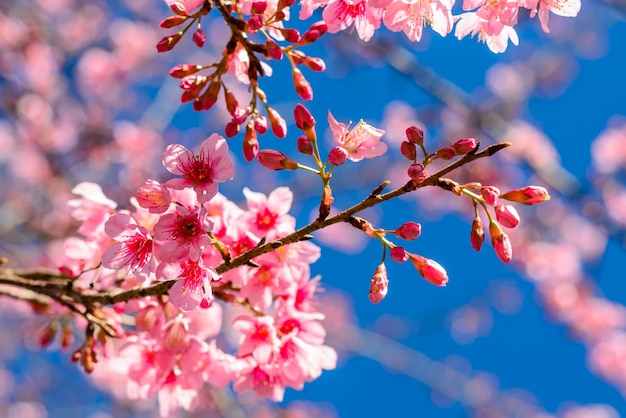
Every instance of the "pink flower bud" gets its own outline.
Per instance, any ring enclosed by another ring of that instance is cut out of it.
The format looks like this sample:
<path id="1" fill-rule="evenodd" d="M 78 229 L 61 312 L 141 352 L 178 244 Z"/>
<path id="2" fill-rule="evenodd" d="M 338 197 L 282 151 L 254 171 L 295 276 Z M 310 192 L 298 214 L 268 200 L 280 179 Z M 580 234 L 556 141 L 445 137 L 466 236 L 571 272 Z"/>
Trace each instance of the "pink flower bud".
<path id="1" fill-rule="evenodd" d="M 436 152 L 436 156 L 441 159 L 445 160 L 449 160 L 456 156 L 456 151 L 451 147 L 446 147 L 441 149 Z"/>
<path id="2" fill-rule="evenodd" d="M 404 140 L 401 144 L 401 152 L 403 156 L 404 156 L 411 161 L 415 161 L 417 153 L 415 144 L 411 142 L 405 141 Z"/>
<path id="3" fill-rule="evenodd" d="M 285 28 L 287 29 L 281 29 L 280 31 L 284 37 L 287 42 L 292 43 L 298 43 L 300 40 L 300 33 L 295 29 L 289 28 Z"/>
<path id="4" fill-rule="evenodd" d="M 262 150 L 258 152 L 256 157 L 260 164 L 265 167 L 273 170 L 278 171 L 285 169 L 289 170 L 293 170 L 297 169 L 298 165 L 296 161 L 288 157 L 281 152 L 274 150 Z"/>
<path id="5" fill-rule="evenodd" d="M 163 347 L 173 352 L 178 352 L 184 349 L 187 345 L 187 341 L 189 328 L 187 323 L 181 317 L 175 317 L 170 323 L 165 326 L 165 334 L 163 342 Z"/>
<path id="6" fill-rule="evenodd" d="M 520 220 L 519 215 L 516 209 L 511 205 L 502 205 L 500 204 L 495 206 L 495 211 L 496 217 L 498 221 L 503 226 L 509 228 L 513 228 L 517 226 Z"/>
<path id="7" fill-rule="evenodd" d="M 295 2 L 295 0 L 279 0 L 278 5 L 278 9 L 281 10 L 286 7 L 288 7 L 292 6 Z"/>
<path id="8" fill-rule="evenodd" d="M 534 205 L 542 203 L 545 201 L 550 200 L 549 192 L 544 188 L 539 186 L 525 186 L 525 187 L 518 189 L 511 190 L 500 196 L 503 199 L 520 203 L 527 205 Z"/>
<path id="9" fill-rule="evenodd" d="M 384 299 L 388 292 L 388 288 L 389 280 L 388 280 L 386 268 L 384 263 L 381 263 L 375 271 L 374 275 L 371 280 L 369 294 L 368 296 L 371 302 L 375 304 L 379 303 L 380 301 Z"/>
<path id="10" fill-rule="evenodd" d="M 457 155 L 463 155 L 468 153 L 474 150 L 477 146 L 476 140 L 473 138 L 465 138 L 459 140 L 452 145 L 452 147 L 455 151 Z"/>
<path id="11" fill-rule="evenodd" d="M 136 328 L 140 331 L 148 331 L 154 329 L 164 318 L 163 311 L 159 308 L 153 305 L 148 305 L 140 310 L 135 316 L 135 324 Z"/>
<path id="12" fill-rule="evenodd" d="M 156 46 L 158 52 L 165 52 L 173 49 L 175 45 L 179 42 L 183 35 L 183 31 L 181 31 L 173 35 L 165 37 L 158 42 Z"/>
<path id="13" fill-rule="evenodd" d="M 407 172 L 409 177 L 412 179 L 419 181 L 417 182 L 421 182 L 426 178 L 427 174 L 427 173 L 423 165 L 419 163 L 415 163 L 417 164 L 412 164 L 409 168 Z"/>
<path id="14" fill-rule="evenodd" d="M 270 122 L 272 131 L 276 137 L 280 138 L 284 138 L 286 135 L 287 129 L 285 120 L 281 116 L 276 110 L 270 107 L 268 110 L 268 115 Z"/>
<path id="15" fill-rule="evenodd" d="M 259 145 L 256 135 L 256 131 L 254 129 L 254 125 L 251 121 L 246 127 L 246 131 L 244 137 L 243 144 L 242 142 L 244 158 L 249 162 L 253 160 L 257 154 Z"/>
<path id="16" fill-rule="evenodd" d="M 302 135 L 298 137 L 297 142 L 297 147 L 298 151 L 304 154 L 309 156 L 313 154 L 313 146 L 311 141 L 307 136 L 303 135 Z"/>
<path id="17" fill-rule="evenodd" d="M 139 206 L 145 209 L 148 209 L 150 213 L 160 214 L 165 212 L 169 207 L 171 202 L 171 198 L 168 188 L 153 179 L 149 179 L 145 181 L 143 185 L 139 187 L 136 193 L 136 198 Z"/>
<path id="18" fill-rule="evenodd" d="M 447 273 L 443 267 L 435 261 L 415 254 L 409 254 L 409 259 L 416 268 L 421 276 L 431 283 L 438 286 L 445 286 L 448 281 Z"/>
<path id="19" fill-rule="evenodd" d="M 238 134 L 240 130 L 240 126 L 238 123 L 231 121 L 226 124 L 225 129 L 225 136 L 228 138 L 232 138 Z"/>
<path id="20" fill-rule="evenodd" d="M 482 186 L 480 190 L 482 196 L 486 203 L 490 204 L 490 205 L 494 206 L 497 204 L 499 195 L 500 195 L 500 190 L 497 188 L 493 186 Z"/>
<path id="21" fill-rule="evenodd" d="M 424 135 L 424 133 L 422 129 L 416 126 L 412 126 L 406 129 L 406 134 L 408 141 L 417 145 L 423 145 Z"/>
<path id="22" fill-rule="evenodd" d="M 399 227 L 395 231 L 395 235 L 399 238 L 407 240 L 413 240 L 417 238 L 421 235 L 421 224 L 414 222 L 410 221 L 405 223 Z"/>
<path id="23" fill-rule="evenodd" d="M 470 240 L 473 250 L 480 251 L 485 238 L 485 232 L 483 226 L 482 220 L 477 216 L 473 221 L 470 236 Z"/>
<path id="24" fill-rule="evenodd" d="M 326 68 L 325 62 L 321 58 L 315 57 L 310 57 L 308 56 L 303 59 L 305 66 L 313 71 L 320 72 L 325 70 Z"/>
<path id="25" fill-rule="evenodd" d="M 218 80 L 213 80 L 209 85 L 206 92 L 200 97 L 200 102 L 201 110 L 209 110 L 217 101 L 218 95 L 221 88 L 221 84 Z"/>
<path id="26" fill-rule="evenodd" d="M 248 32 L 252 33 L 256 33 L 262 26 L 263 28 L 263 19 L 261 15 L 255 14 L 257 15 L 252 15 L 248 20 L 247 24 L 248 28 Z"/>
<path id="27" fill-rule="evenodd" d="M 304 100 L 312 100 L 313 96 L 312 88 L 310 84 L 306 79 L 302 73 L 297 67 L 292 70 L 292 75 L 295 88 L 297 94 Z"/>
<path id="28" fill-rule="evenodd" d="M 327 26 L 326 22 L 322 21 L 318 21 L 311 26 L 302 36 L 302 38 L 300 41 L 300 45 L 303 45 L 315 42 L 320 37 L 327 31 Z"/>
<path id="29" fill-rule="evenodd" d="M 179 25 L 183 23 L 187 20 L 187 17 L 181 16 L 171 16 L 167 18 L 166 18 L 160 22 L 160 27 L 163 28 L 171 28 Z"/>
<path id="30" fill-rule="evenodd" d="M 183 4 L 179 2 L 175 1 L 168 4 L 173 13 L 180 16 L 187 16 L 187 11 Z"/>
<path id="31" fill-rule="evenodd" d="M 266 117 L 261 115 L 261 116 L 256 117 L 254 121 L 254 128 L 257 133 L 261 135 L 265 134 L 268 130 L 267 119 Z"/>
<path id="32" fill-rule="evenodd" d="M 304 131 L 310 129 L 315 126 L 316 122 L 309 110 L 302 104 L 298 103 L 294 109 L 294 116 L 296 125 L 299 129 Z"/>
<path id="33" fill-rule="evenodd" d="M 329 162 L 335 166 L 339 166 L 344 164 L 349 154 L 348 151 L 343 148 L 339 146 L 335 146 L 330 152 L 328 158 Z"/>
<path id="34" fill-rule="evenodd" d="M 235 115 L 239 106 L 239 105 L 233 93 L 229 90 L 225 88 L 224 89 L 224 97 L 226 105 L 227 110 L 231 115 Z"/>
<path id="35" fill-rule="evenodd" d="M 266 43 L 267 51 L 267 55 L 271 58 L 275 60 L 281 60 L 283 56 L 283 54 L 282 50 L 278 44 L 274 41 L 270 39 Z"/>
<path id="36" fill-rule="evenodd" d="M 500 260 L 506 263 L 510 262 L 512 258 L 512 246 L 508 235 L 504 233 L 496 221 L 491 221 L 489 226 L 489 230 L 491 238 L 492 245 L 496 253 Z"/>
<path id="37" fill-rule="evenodd" d="M 399 263 L 403 263 L 409 259 L 409 255 L 408 254 L 404 249 L 403 247 L 396 246 L 390 250 L 390 255 L 393 260 Z"/>
<path id="38" fill-rule="evenodd" d="M 200 65 L 186 64 L 182 64 L 174 67 L 170 70 L 169 75 L 172 77 L 181 79 L 182 78 L 190 75 L 202 70 L 204 67 Z"/>
<path id="39" fill-rule="evenodd" d="M 38 337 L 39 343 L 40 348 L 44 348 L 50 345 L 54 339 L 56 335 L 58 327 L 58 321 L 54 321 L 48 325 L 43 329 L 39 333 Z"/>
<path id="40" fill-rule="evenodd" d="M 261 14 L 266 10 L 267 6 L 267 2 L 262 0 L 261 1 L 257 0 L 252 3 L 251 9 L 251 13 L 254 14 Z"/>
<path id="41" fill-rule="evenodd" d="M 206 41 L 206 35 L 202 29 L 201 28 L 197 28 L 192 37 L 193 42 L 201 49 L 204 45 Z"/>

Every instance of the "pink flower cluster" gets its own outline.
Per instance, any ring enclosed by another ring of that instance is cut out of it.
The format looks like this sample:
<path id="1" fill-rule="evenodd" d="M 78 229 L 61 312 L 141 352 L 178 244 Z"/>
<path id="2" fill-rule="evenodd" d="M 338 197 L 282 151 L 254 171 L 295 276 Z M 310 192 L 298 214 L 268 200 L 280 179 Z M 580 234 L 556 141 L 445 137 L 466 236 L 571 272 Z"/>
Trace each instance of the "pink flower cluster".
<path id="1" fill-rule="evenodd" d="M 548 32 L 549 12 L 562 16 L 572 17 L 577 15 L 581 6 L 580 0 L 553 1 L 549 0 L 464 0 L 462 6 L 466 12 L 453 17 L 452 10 L 455 0 L 302 0 L 300 18 L 305 19 L 311 16 L 313 11 L 320 7 L 324 8 L 322 15 L 330 33 L 334 33 L 353 27 L 363 41 L 369 41 L 377 30 L 383 25 L 390 30 L 397 32 L 402 31 L 412 42 L 421 40 L 424 27 L 429 26 L 441 36 L 449 35 L 456 21 L 455 36 L 461 39 L 467 35 L 478 36 L 479 41 L 486 42 L 491 51 L 498 53 L 505 51 L 509 40 L 517 46 L 518 38 L 515 29 L 519 8 L 531 10 L 530 17 L 538 16 L 544 31 Z"/>
<path id="2" fill-rule="evenodd" d="M 98 361 L 107 365 L 95 368 L 99 378 L 123 382 L 126 396 L 133 399 L 145 399 L 157 394 L 163 416 L 170 416 L 179 408 L 193 410 L 206 403 L 201 390 L 204 384 L 223 386 L 232 381 L 235 391 L 254 390 L 258 396 L 281 401 L 286 387 L 301 389 L 305 383 L 318 377 L 324 369 L 334 369 L 336 362 L 336 352 L 324 344 L 326 332 L 320 321 L 325 317 L 315 309 L 314 298 L 318 280 L 310 278 L 310 264 L 319 259 L 320 249 L 310 242 L 294 243 L 254 258 L 249 264 L 217 274 L 216 267 L 258 245 L 263 240 L 274 240 L 295 231 L 295 219 L 288 214 L 293 197 L 289 188 L 281 187 L 266 195 L 244 189 L 248 209 L 241 208 L 218 193 L 217 183 L 233 177 L 234 172 L 226 141 L 220 135 L 212 135 L 201 144 L 199 152 L 195 153 L 180 145 L 169 145 L 161 157 L 168 171 L 181 176 L 162 184 L 151 179 L 138 189 L 134 210 L 115 210 L 116 206 L 96 185 L 85 183 L 74 190 L 84 197 L 71 202 L 72 214 L 83 223 L 79 229 L 84 239 L 74 238 L 67 249 L 68 262 L 61 268 L 77 277 L 76 286 L 112 290 L 117 282 L 124 289 L 173 280 L 168 299 L 151 297 L 116 305 L 116 312 L 134 316 L 135 331 L 127 334 L 119 348 L 99 357 Z M 227 332 L 238 332 L 239 338 L 231 347 L 216 343 L 222 327 L 229 327 L 222 318 L 223 308 L 235 317 Z"/>

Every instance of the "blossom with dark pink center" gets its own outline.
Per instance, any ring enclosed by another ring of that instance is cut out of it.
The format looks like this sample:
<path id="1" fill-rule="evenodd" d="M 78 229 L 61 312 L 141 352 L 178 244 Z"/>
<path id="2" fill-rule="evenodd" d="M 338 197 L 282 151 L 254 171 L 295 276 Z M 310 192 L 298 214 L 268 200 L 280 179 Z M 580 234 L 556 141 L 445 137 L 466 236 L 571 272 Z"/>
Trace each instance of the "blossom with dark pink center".
<path id="1" fill-rule="evenodd" d="M 198 156 L 180 144 L 169 145 L 162 155 L 163 165 L 173 174 L 182 175 L 182 178 L 171 179 L 165 184 L 169 187 L 180 190 L 191 186 L 197 194 L 199 203 L 204 203 L 216 195 L 218 191 L 218 183 L 234 178 L 234 169 L 232 161 L 228 155 L 228 146 L 226 140 L 218 134 L 211 134 L 200 146 Z"/>
<path id="2" fill-rule="evenodd" d="M 207 233 L 211 231 L 213 227 L 213 223 L 208 217 L 205 208 L 203 207 L 192 210 L 183 206 L 177 206 L 175 212 L 166 214 L 160 217 L 159 221 L 154 225 L 154 236 L 157 240 L 166 241 L 158 248 L 158 254 L 161 260 L 171 262 L 182 260 L 188 258 L 195 260 L 199 259 L 202 253 L 202 247 L 210 244 L 211 240 Z"/>
<path id="3" fill-rule="evenodd" d="M 221 279 L 214 269 L 204 266 L 201 258 L 196 261 L 188 260 L 176 263 L 161 263 L 157 273 L 157 277 L 162 280 L 166 280 L 179 279 L 172 287 L 169 292 L 169 302 L 181 310 L 187 312 L 197 308 L 204 300 L 207 306 L 212 303 L 213 299 L 211 281 L 216 281 Z"/>
<path id="4" fill-rule="evenodd" d="M 330 129 L 331 129 L 335 143 L 347 152 L 347 158 L 354 162 L 360 161 L 364 158 L 373 158 L 381 155 L 385 153 L 387 149 L 387 144 L 380 142 L 380 140 L 385 131 L 374 127 L 361 120 L 352 130 L 348 131 L 348 127 L 344 123 L 340 123 L 335 119 L 329 110 L 328 120 Z"/>
<path id="5" fill-rule="evenodd" d="M 154 257 L 154 242 L 147 229 L 137 224 L 136 220 L 128 213 L 119 213 L 110 217 L 104 226 L 105 232 L 108 236 L 116 240 L 102 255 L 102 263 L 104 267 L 115 270 L 123 268 L 127 268 L 129 272 L 136 275 L 141 281 L 145 280 L 156 268 L 156 261 Z"/>

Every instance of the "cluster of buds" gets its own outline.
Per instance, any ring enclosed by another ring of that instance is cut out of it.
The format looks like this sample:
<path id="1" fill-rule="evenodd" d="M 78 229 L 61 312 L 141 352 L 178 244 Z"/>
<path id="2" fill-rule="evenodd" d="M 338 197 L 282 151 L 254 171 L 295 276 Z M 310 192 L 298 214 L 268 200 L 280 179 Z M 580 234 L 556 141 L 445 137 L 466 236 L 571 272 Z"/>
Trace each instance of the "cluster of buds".
<path id="1" fill-rule="evenodd" d="M 258 86 L 259 76 L 264 76 L 268 68 L 260 59 L 279 60 L 286 56 L 292 67 L 292 76 L 296 92 L 303 100 L 312 100 L 313 89 L 299 67 L 303 65 L 313 71 L 325 71 L 325 62 L 320 58 L 307 56 L 299 48 L 316 42 L 329 29 L 324 21 L 317 22 L 301 35 L 297 29 L 284 27 L 284 22 L 295 0 L 281 0 L 277 2 L 258 1 L 226 4 L 219 0 L 209 1 L 190 1 L 183 3 L 166 0 L 174 14 L 160 23 L 165 29 L 187 24 L 178 33 L 164 37 L 157 45 L 157 50 L 162 53 L 175 47 L 186 32 L 197 23 L 197 28 L 192 37 L 193 42 L 200 47 L 204 46 L 207 37 L 200 27 L 202 17 L 215 8 L 219 10 L 232 33 L 219 62 L 206 65 L 182 64 L 175 67 L 170 71 L 170 76 L 181 79 L 181 103 L 192 102 L 194 111 L 210 110 L 217 102 L 222 91 L 224 103 L 232 118 L 225 126 L 225 136 L 229 138 L 236 136 L 244 129 L 243 154 L 248 161 L 253 160 L 259 149 L 257 135 L 263 135 L 268 129 L 268 119 L 273 133 L 278 138 L 286 137 L 286 122 L 278 112 L 268 104 L 266 95 Z M 244 84 L 250 84 L 250 99 L 247 106 L 241 106 L 233 94 L 223 82 L 223 77 L 227 74 Z M 263 43 L 256 43 L 251 36 L 258 33 L 262 35 Z M 267 116 L 260 115 L 259 110 L 264 107 Z M 278 45 L 278 41 L 287 42 L 285 46 Z"/>
<path id="2" fill-rule="evenodd" d="M 408 176 L 415 181 L 419 183 L 423 181 L 428 175 L 426 169 L 429 164 L 436 159 L 449 160 L 455 157 L 464 155 L 476 150 L 478 145 L 474 138 L 464 138 L 457 141 L 452 145 L 443 148 L 432 154 L 429 154 L 424 147 L 424 130 L 416 126 L 412 126 L 406 129 L 406 134 L 407 140 L 401 143 L 401 151 L 402 155 L 412 162 L 407 171 Z M 423 154 L 423 160 L 418 161 L 418 155 L 417 148 L 420 147 Z"/>
<path id="3" fill-rule="evenodd" d="M 473 249 L 479 252 L 485 239 L 484 227 L 478 211 L 478 202 L 482 205 L 489 220 L 489 233 L 492 245 L 498 258 L 506 264 L 512 260 L 512 246 L 508 235 L 502 228 L 514 229 L 520 222 L 519 214 L 513 205 L 499 202 L 503 200 L 530 205 L 539 204 L 551 199 L 545 188 L 537 186 L 528 186 L 502 194 L 498 188 L 493 186 L 483 186 L 479 183 L 470 183 L 454 188 L 455 193 L 468 195 L 473 199 L 475 215 L 472 224 L 470 235 L 470 241 Z M 493 209 L 493 214 L 489 211 L 489 206 Z"/>

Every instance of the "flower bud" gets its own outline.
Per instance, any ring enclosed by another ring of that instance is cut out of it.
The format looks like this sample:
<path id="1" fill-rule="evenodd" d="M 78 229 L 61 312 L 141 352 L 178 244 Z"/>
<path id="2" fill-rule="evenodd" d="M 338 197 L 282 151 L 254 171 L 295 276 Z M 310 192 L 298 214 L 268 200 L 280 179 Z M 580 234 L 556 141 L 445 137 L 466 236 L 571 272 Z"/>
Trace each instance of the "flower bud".
<path id="1" fill-rule="evenodd" d="M 502 205 L 500 204 L 495 206 L 495 211 L 496 217 L 498 221 L 503 226 L 509 228 L 513 228 L 517 226 L 520 220 L 519 214 L 515 208 L 511 205 Z"/>
<path id="2" fill-rule="evenodd" d="M 441 159 L 445 160 L 449 160 L 456 156 L 456 151 L 451 147 L 446 147 L 441 149 L 436 152 L 436 156 Z"/>
<path id="3" fill-rule="evenodd" d="M 297 150 L 303 154 L 311 156 L 313 153 L 313 147 L 312 142 L 307 136 L 303 135 L 302 135 L 298 137 L 297 142 Z"/>
<path id="4" fill-rule="evenodd" d="M 409 259 L 409 255 L 408 254 L 404 249 L 403 247 L 396 246 L 390 250 L 390 255 L 393 260 L 399 263 L 403 263 Z"/>
<path id="5" fill-rule="evenodd" d="M 500 197 L 500 190 L 497 188 L 493 186 L 482 186 L 480 189 L 481 195 L 485 201 L 487 203 L 493 206 L 497 205 L 498 200 L 499 195 Z"/>
<path id="6" fill-rule="evenodd" d="M 209 85 L 206 92 L 200 97 L 201 110 L 209 110 L 217 101 L 218 95 L 221 88 L 221 83 L 216 80 L 212 80 Z"/>
<path id="7" fill-rule="evenodd" d="M 201 49 L 204 45 L 206 41 L 206 35 L 202 29 L 201 28 L 197 28 L 192 37 L 193 42 Z"/>
<path id="8" fill-rule="evenodd" d="M 298 68 L 294 68 L 292 71 L 292 75 L 295 88 L 297 94 L 304 100 L 312 100 L 313 96 L 313 93 L 311 85 Z"/>
<path id="9" fill-rule="evenodd" d="M 388 292 L 388 288 L 389 280 L 388 280 L 386 268 L 384 263 L 381 263 L 376 269 L 374 275 L 371 280 L 369 294 L 368 296 L 371 302 L 375 304 L 379 303 L 386 296 Z"/>
<path id="10" fill-rule="evenodd" d="M 268 115 L 270 122 L 272 131 L 276 137 L 281 138 L 285 138 L 287 130 L 285 121 L 278 112 L 274 109 L 270 107 L 268 110 Z"/>
<path id="11" fill-rule="evenodd" d="M 181 31 L 173 35 L 165 37 L 158 42 L 156 46 L 157 50 L 159 53 L 168 51 L 174 48 L 175 45 L 179 42 L 183 35 L 183 31 Z"/>
<path id="12" fill-rule="evenodd" d="M 240 124 L 239 124 L 235 122 L 231 121 L 226 124 L 225 129 L 225 136 L 228 138 L 232 138 L 238 134 L 240 130 Z"/>
<path id="13" fill-rule="evenodd" d="M 61 347 L 63 350 L 67 350 L 73 343 L 75 339 L 74 340 L 74 335 L 72 327 L 70 324 L 66 324 L 62 327 L 61 332 Z"/>
<path id="14" fill-rule="evenodd" d="M 273 170 L 278 171 L 285 169 L 290 170 L 294 170 L 298 168 L 298 163 L 281 152 L 274 150 L 262 150 L 258 152 L 256 157 L 260 164 L 265 167 Z"/>
<path id="15" fill-rule="evenodd" d="M 180 16 L 187 16 L 187 12 L 186 9 L 182 3 L 175 1 L 171 3 L 170 2 L 169 6 L 172 12 Z"/>
<path id="16" fill-rule="evenodd" d="M 160 214 L 165 212 L 169 208 L 171 201 L 171 197 L 168 189 L 163 184 L 151 179 L 147 179 L 142 186 L 139 187 L 136 193 L 136 198 L 139 206 L 145 209 L 148 209 L 150 213 Z"/>
<path id="17" fill-rule="evenodd" d="M 463 138 L 454 143 L 452 147 L 455 151 L 457 155 L 463 155 L 468 153 L 474 150 L 477 146 L 476 140 L 473 138 Z"/>
<path id="18" fill-rule="evenodd" d="M 254 128 L 257 133 L 261 135 L 265 134 L 268 130 L 267 119 L 265 116 L 260 115 L 255 118 L 254 123 Z"/>
<path id="19" fill-rule="evenodd" d="M 267 6 L 267 2 L 263 0 L 255 0 L 257 1 L 253 1 L 251 8 L 251 13 L 254 14 L 261 14 L 266 10 Z"/>
<path id="20" fill-rule="evenodd" d="M 204 67 L 200 65 L 186 64 L 182 64 L 174 67 L 170 70 L 169 75 L 172 77 L 182 79 L 182 78 L 190 75 L 202 70 Z"/>
<path id="21" fill-rule="evenodd" d="M 243 144 L 242 142 L 243 150 L 243 154 L 245 158 L 248 162 L 252 161 L 258 153 L 258 148 L 259 144 L 256 135 L 256 131 L 254 130 L 254 126 L 253 122 L 249 122 L 246 127 L 246 131 L 244 137 Z"/>
<path id="22" fill-rule="evenodd" d="M 406 134 L 408 141 L 417 145 L 423 145 L 424 135 L 424 133 L 422 129 L 416 126 L 412 126 L 406 129 Z"/>
<path id="23" fill-rule="evenodd" d="M 322 21 L 318 21 L 311 26 L 302 36 L 300 41 L 300 45 L 303 45 L 315 42 L 320 37 L 325 34 L 328 28 L 326 22 Z"/>
<path id="24" fill-rule="evenodd" d="M 311 57 L 307 56 L 303 58 L 303 62 L 307 68 L 308 68 L 313 71 L 319 72 L 323 71 L 327 68 L 323 59 L 318 57 Z"/>
<path id="25" fill-rule="evenodd" d="M 154 305 L 148 305 L 136 313 L 135 318 L 135 322 L 137 330 L 142 331 L 149 331 L 154 329 L 162 323 L 165 317 L 164 316 L 162 309 Z"/>
<path id="26" fill-rule="evenodd" d="M 181 16 L 171 16 L 167 18 L 166 18 L 160 22 L 160 27 L 163 28 L 171 28 L 179 25 L 183 23 L 187 20 L 187 17 Z"/>
<path id="27" fill-rule="evenodd" d="M 252 15 L 248 20 L 247 24 L 249 33 L 256 33 L 262 26 L 263 28 L 263 20 L 262 16 L 257 14 L 258 15 Z"/>
<path id="28" fill-rule="evenodd" d="M 414 222 L 410 221 L 405 223 L 399 227 L 395 231 L 395 235 L 399 238 L 407 240 L 413 240 L 417 238 L 421 235 L 421 224 Z"/>
<path id="29" fill-rule="evenodd" d="M 295 29 L 290 28 L 286 28 L 284 29 L 279 29 L 281 33 L 284 37 L 287 42 L 292 43 L 296 43 L 300 41 L 300 32 Z"/>
<path id="30" fill-rule="evenodd" d="M 419 181 L 417 182 L 421 182 L 426 178 L 427 174 L 427 173 L 423 165 L 419 163 L 415 163 L 417 164 L 412 164 L 409 168 L 407 172 L 409 177 L 412 179 Z"/>
<path id="31" fill-rule="evenodd" d="M 294 109 L 294 116 L 296 124 L 299 130 L 305 131 L 310 129 L 315 126 L 316 122 L 309 110 L 302 104 L 298 103 Z"/>
<path id="32" fill-rule="evenodd" d="M 227 110 L 231 115 L 235 115 L 236 112 L 239 106 L 239 105 L 234 95 L 229 89 L 225 88 L 224 89 L 224 97 L 227 109 Z"/>
<path id="33" fill-rule="evenodd" d="M 472 248 L 477 251 L 480 251 L 485 238 L 485 233 L 482 221 L 479 216 L 476 216 L 473 221 L 470 236 L 470 240 Z"/>
<path id="34" fill-rule="evenodd" d="M 544 188 L 539 186 L 526 186 L 519 189 L 515 189 L 507 192 L 500 196 L 503 199 L 520 203 L 527 205 L 534 205 L 542 203 L 545 201 L 550 200 L 549 192 Z"/>
<path id="35" fill-rule="evenodd" d="M 401 144 L 401 149 L 400 149 L 403 156 L 404 156 L 411 161 L 415 161 L 417 154 L 416 148 L 415 144 L 407 141 L 403 141 Z"/>
<path id="36" fill-rule="evenodd" d="M 266 42 L 267 54 L 269 57 L 275 60 L 281 60 L 283 56 L 283 54 L 282 50 L 278 44 L 274 41 L 270 39 Z"/>
<path id="37" fill-rule="evenodd" d="M 165 335 L 163 341 L 163 347 L 174 352 L 181 352 L 187 345 L 189 326 L 187 322 L 178 316 L 165 326 Z"/>
<path id="38" fill-rule="evenodd" d="M 491 221 L 489 226 L 489 230 L 491 238 L 492 245 L 497 255 L 500 260 L 506 263 L 510 262 L 512 258 L 512 246 L 508 235 L 504 233 L 496 221 Z"/>
<path id="39" fill-rule="evenodd" d="M 330 152 L 328 158 L 329 162 L 334 165 L 337 166 L 343 165 L 347 159 L 348 155 L 348 151 L 343 148 L 339 146 L 335 146 Z"/>
<path id="40" fill-rule="evenodd" d="M 416 268 L 421 276 L 431 283 L 438 286 L 445 286 L 448 281 L 448 277 L 446 271 L 440 264 L 433 260 L 414 254 L 409 254 L 409 259 Z"/>
<path id="41" fill-rule="evenodd" d="M 58 321 L 53 321 L 40 331 L 38 337 L 40 348 L 44 348 L 50 345 L 54 339 L 56 335 L 58 328 Z"/>

